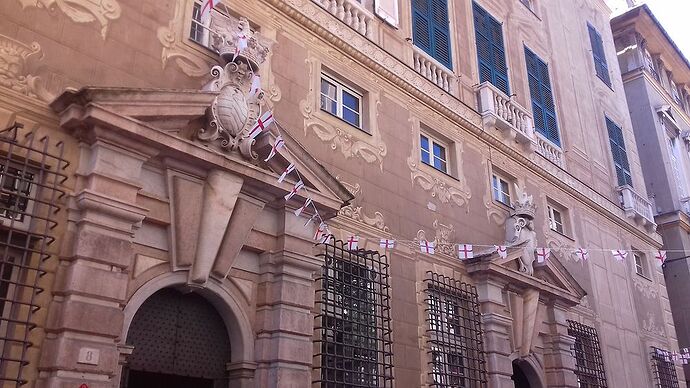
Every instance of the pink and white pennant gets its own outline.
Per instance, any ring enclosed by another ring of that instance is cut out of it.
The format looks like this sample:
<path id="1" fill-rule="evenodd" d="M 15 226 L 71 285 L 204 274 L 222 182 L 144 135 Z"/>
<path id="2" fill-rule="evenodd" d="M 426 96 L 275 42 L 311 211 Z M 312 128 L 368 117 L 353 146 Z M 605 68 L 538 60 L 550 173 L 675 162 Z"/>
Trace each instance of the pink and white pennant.
<path id="1" fill-rule="evenodd" d="M 503 259 L 507 258 L 507 246 L 495 245 L 494 244 L 494 248 L 500 257 Z"/>
<path id="2" fill-rule="evenodd" d="M 589 258 L 589 253 L 586 249 L 580 248 L 579 248 L 574 252 L 579 261 L 581 261 L 583 262 L 588 260 Z"/>
<path id="3" fill-rule="evenodd" d="M 462 260 L 470 259 L 474 257 L 473 246 L 474 245 L 468 244 L 458 244 L 458 258 Z"/>
<path id="4" fill-rule="evenodd" d="M 222 1 L 220 0 L 204 0 L 202 4 L 201 11 L 200 20 L 205 24 L 209 17 L 212 9 Z"/>
<path id="5" fill-rule="evenodd" d="M 287 176 L 289 174 L 293 171 L 294 171 L 296 167 L 294 163 L 290 163 L 286 168 L 281 175 L 278 180 L 278 183 L 282 183 L 283 181 Z"/>
<path id="6" fill-rule="evenodd" d="M 263 162 L 267 162 L 274 157 L 279 150 L 285 146 L 285 142 L 281 135 L 278 135 L 275 140 L 275 142 L 268 156 L 267 157 Z"/>
<path id="7" fill-rule="evenodd" d="M 304 182 L 303 184 L 302 180 L 299 180 L 294 186 L 292 190 L 284 197 L 286 201 L 288 201 L 304 187 Z"/>
<path id="8" fill-rule="evenodd" d="M 380 239 L 380 247 L 386 249 L 394 249 L 395 247 L 395 240 L 391 239 Z"/>
<path id="9" fill-rule="evenodd" d="M 270 124 L 274 122 L 274 118 L 271 111 L 265 111 L 257 120 L 257 122 L 248 134 L 247 137 L 253 139 L 257 137 L 264 129 L 267 129 Z"/>
<path id="10" fill-rule="evenodd" d="M 295 213 L 295 216 L 299 217 L 304 210 L 312 203 L 312 199 L 308 197 L 303 205 L 303 206 L 295 210 L 294 215 Z"/>
<path id="11" fill-rule="evenodd" d="M 536 251 L 536 260 L 537 264 L 542 265 L 546 263 L 547 259 L 550 254 L 551 250 L 550 248 L 537 248 Z"/>
<path id="12" fill-rule="evenodd" d="M 624 250 L 611 250 L 611 252 L 615 260 L 623 262 L 627 257 L 628 255 L 628 252 Z"/>
<path id="13" fill-rule="evenodd" d="M 305 223 L 304 225 L 305 227 L 315 220 L 319 215 L 316 211 Z"/>
<path id="14" fill-rule="evenodd" d="M 432 256 L 435 252 L 435 244 L 436 243 L 425 240 L 421 240 L 419 243 L 420 247 L 420 251 L 423 253 L 432 254 Z"/>
<path id="15" fill-rule="evenodd" d="M 327 225 L 323 222 L 321 222 L 318 226 L 315 232 L 314 236 L 314 240 L 316 240 L 322 243 L 325 242 L 325 237 L 326 239 L 329 234 Z"/>
<path id="16" fill-rule="evenodd" d="M 655 255 L 655 259 L 657 260 L 657 266 L 661 267 L 664 263 L 666 261 L 667 255 L 666 251 L 659 250 Z"/>
<path id="17" fill-rule="evenodd" d="M 249 92 L 249 96 L 252 97 L 257 95 L 262 91 L 261 86 L 261 78 L 259 74 L 255 74 L 252 79 L 252 82 L 251 87 Z"/>
<path id="18" fill-rule="evenodd" d="M 351 236 L 347 239 L 346 243 L 347 249 L 350 250 L 357 250 L 358 248 L 359 238 L 360 240 L 359 236 Z"/>

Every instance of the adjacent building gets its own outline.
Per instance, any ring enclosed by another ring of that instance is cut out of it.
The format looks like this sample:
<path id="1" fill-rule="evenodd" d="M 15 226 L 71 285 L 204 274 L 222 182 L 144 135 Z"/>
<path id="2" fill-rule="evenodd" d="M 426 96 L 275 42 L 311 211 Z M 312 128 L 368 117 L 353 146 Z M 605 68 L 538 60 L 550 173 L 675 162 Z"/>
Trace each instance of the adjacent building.
<path id="1" fill-rule="evenodd" d="M 678 387 L 684 371 L 666 354 L 679 349 L 662 271 L 655 266 L 653 254 L 662 246 L 645 182 L 609 21 L 610 11 L 602 0 L 549 1 L 545 0 L 223 0 L 206 16 L 204 2 L 192 0 L 7 1 L 0 7 L 0 155 L 1 161 L 0 387 L 487 387 Z"/>
<path id="2" fill-rule="evenodd" d="M 668 251 L 664 269 L 674 319 L 681 348 L 690 346 L 690 270 L 688 258 L 690 251 L 690 153 L 690 68 L 690 64 L 646 5 L 632 8 L 612 19 L 612 27 L 626 94 L 649 197 L 653 205 L 659 233 L 663 236 L 664 246 Z"/>

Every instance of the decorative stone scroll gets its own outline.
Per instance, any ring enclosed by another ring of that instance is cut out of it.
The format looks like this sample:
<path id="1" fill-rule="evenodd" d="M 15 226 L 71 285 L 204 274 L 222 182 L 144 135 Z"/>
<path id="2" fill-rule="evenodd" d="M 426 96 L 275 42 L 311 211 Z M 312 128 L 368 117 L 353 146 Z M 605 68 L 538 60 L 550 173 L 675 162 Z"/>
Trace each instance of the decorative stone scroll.
<path id="1" fill-rule="evenodd" d="M 121 14 L 121 8 L 117 0 L 101 0 L 97 1 L 91 0 L 18 0 L 23 8 L 32 7 L 44 8 L 51 11 L 57 8 L 75 22 L 80 23 L 87 23 L 95 21 L 99 22 L 101 26 L 101 36 L 105 39 L 110 22 L 119 18 Z"/>

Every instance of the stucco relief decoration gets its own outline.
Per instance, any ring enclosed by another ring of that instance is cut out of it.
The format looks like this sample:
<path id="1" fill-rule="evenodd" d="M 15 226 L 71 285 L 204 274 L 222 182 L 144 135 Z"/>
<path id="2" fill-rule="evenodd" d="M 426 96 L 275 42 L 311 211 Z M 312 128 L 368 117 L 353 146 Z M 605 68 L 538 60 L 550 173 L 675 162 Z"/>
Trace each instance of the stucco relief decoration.
<path id="1" fill-rule="evenodd" d="M 215 79 L 210 86 L 210 90 L 219 92 L 207 113 L 208 122 L 205 127 L 201 128 L 197 136 L 199 140 L 217 145 L 224 151 L 238 151 L 247 159 L 257 159 L 251 148 L 255 141 L 249 134 L 261 112 L 261 108 L 265 103 L 263 91 L 251 91 L 253 77 L 258 76 L 259 66 L 265 61 L 268 51 L 267 45 L 263 43 L 263 38 L 257 33 L 252 32 L 247 19 L 241 18 L 234 25 L 227 29 L 218 31 L 219 35 L 213 44 L 219 53 L 220 61 L 224 66 L 214 66 L 211 72 Z M 237 42 L 241 37 L 247 41 L 246 47 L 236 55 Z"/>
<path id="2" fill-rule="evenodd" d="M 530 275 L 534 274 L 533 264 L 535 260 L 535 250 L 537 246 L 536 233 L 533 221 L 536 213 L 536 207 L 534 204 L 532 195 L 528 195 L 525 190 L 517 185 L 515 185 L 515 191 L 517 194 L 517 200 L 512 204 L 513 208 L 510 215 L 505 224 L 506 238 L 505 244 L 510 247 L 522 247 L 522 253 L 519 259 L 520 272 L 526 273 Z"/>
<path id="3" fill-rule="evenodd" d="M 32 7 L 44 8 L 52 11 L 58 8 L 66 15 L 75 22 L 80 23 L 87 23 L 97 21 L 101 26 L 101 36 L 105 39 L 108 27 L 111 22 L 119 18 L 121 14 L 121 8 L 117 0 L 18 0 L 23 8 Z"/>
<path id="4" fill-rule="evenodd" d="M 330 148 L 335 151 L 339 149 L 345 158 L 359 157 L 368 163 L 378 163 L 382 170 L 383 160 L 387 153 L 387 147 L 382 138 L 376 123 L 376 117 L 373 118 L 369 135 L 361 130 L 345 124 L 334 124 L 332 120 L 327 120 L 329 113 L 319 111 L 319 96 L 318 91 L 321 85 L 317 83 L 318 64 L 315 59 L 306 59 L 310 82 L 310 88 L 305 100 L 299 101 L 300 110 L 305 120 L 305 136 L 311 130 L 322 141 L 329 144 Z M 378 94 L 373 92 L 368 95 L 374 100 L 375 116 L 378 116 Z M 363 116 L 361 120 L 367 120 Z"/>
<path id="5" fill-rule="evenodd" d="M 389 232 L 389 227 L 385 225 L 385 221 L 382 213 L 377 211 L 375 212 L 373 217 L 366 215 L 363 210 L 362 206 L 357 206 L 350 204 L 340 209 L 338 213 L 339 216 L 347 217 L 375 228 L 387 233 Z M 352 195 L 356 197 L 362 193 L 361 186 L 359 183 L 353 184 L 341 180 L 339 176 L 335 178 L 348 189 Z"/>
<path id="6" fill-rule="evenodd" d="M 647 313 L 646 319 L 643 320 L 642 325 L 642 329 L 647 332 L 656 335 L 660 336 L 665 337 L 665 333 L 661 327 L 657 326 L 656 320 L 656 316 L 651 311 Z"/>
<path id="7" fill-rule="evenodd" d="M 454 225 L 445 225 L 436 220 L 435 219 L 432 225 L 435 231 L 435 236 L 433 240 L 428 239 L 425 230 L 418 230 L 415 242 L 416 243 L 424 240 L 433 242 L 435 245 L 436 252 L 452 256 L 456 256 L 455 248 L 455 244 L 452 242 L 454 234 Z"/>
<path id="8" fill-rule="evenodd" d="M 637 276 L 633 277 L 633 283 L 636 289 L 642 293 L 645 297 L 650 298 L 657 298 L 659 295 L 659 291 L 653 282 L 650 281 Z"/>
<path id="9" fill-rule="evenodd" d="M 30 97 L 39 98 L 45 101 L 50 101 L 56 95 L 47 90 L 44 80 L 38 75 L 32 74 L 28 63 L 34 58 L 38 58 L 42 57 L 41 48 L 37 41 L 30 44 L 23 43 L 6 36 L 0 34 L 0 86 L 8 88 L 12 90 Z"/>
<path id="10" fill-rule="evenodd" d="M 163 67 L 165 67 L 169 61 L 174 60 L 175 62 L 185 74 L 191 77 L 200 77 L 208 75 L 209 69 L 209 64 L 199 55 L 191 51 L 181 49 L 181 40 L 185 37 L 181 37 L 179 32 L 184 24 L 186 1 L 175 1 L 175 9 L 173 18 L 166 27 L 160 27 L 157 31 L 157 36 L 160 42 L 163 46 L 161 58 Z"/>

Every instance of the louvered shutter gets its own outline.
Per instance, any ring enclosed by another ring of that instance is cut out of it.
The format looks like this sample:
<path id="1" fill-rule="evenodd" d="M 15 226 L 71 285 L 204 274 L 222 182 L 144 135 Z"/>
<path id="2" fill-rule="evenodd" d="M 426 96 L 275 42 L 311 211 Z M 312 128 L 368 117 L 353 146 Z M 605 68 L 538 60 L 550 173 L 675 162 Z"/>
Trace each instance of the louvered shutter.
<path id="1" fill-rule="evenodd" d="M 434 58 L 450 69 L 452 68 L 449 23 L 448 9 L 447 0 L 431 0 L 431 10 L 433 17 L 433 34 Z"/>
<path id="2" fill-rule="evenodd" d="M 616 172 L 618 183 L 620 185 L 628 185 L 632 186 L 632 181 L 626 148 L 621 128 L 608 118 L 606 118 L 606 123 L 610 141 L 612 156 Z"/>
<path id="3" fill-rule="evenodd" d="M 526 64 L 533 112 L 535 129 L 544 136 L 555 144 L 560 146 L 560 140 L 555 111 L 555 104 L 553 98 L 553 94 L 549 78 L 548 65 L 527 48 L 525 47 Z"/>
<path id="4" fill-rule="evenodd" d="M 487 12 L 477 4 L 473 2 L 473 14 L 478 58 L 479 74 L 480 82 L 490 82 L 506 94 L 509 94 L 509 88 L 502 30 L 502 25 Z"/>
<path id="5" fill-rule="evenodd" d="M 385 21 L 396 28 L 400 27 L 399 26 L 398 0 L 374 0 L 374 7 L 376 14 L 380 17 Z"/>
<path id="6" fill-rule="evenodd" d="M 430 34 L 431 22 L 429 19 L 429 2 L 433 0 L 412 0 L 413 26 L 413 38 L 415 45 L 416 45 L 426 52 L 432 54 L 431 32 Z"/>
<path id="7" fill-rule="evenodd" d="M 605 52 L 604 50 L 602 37 L 594 27 L 588 24 L 588 28 L 596 73 L 599 78 L 609 86 L 611 86 L 611 82 Z"/>

